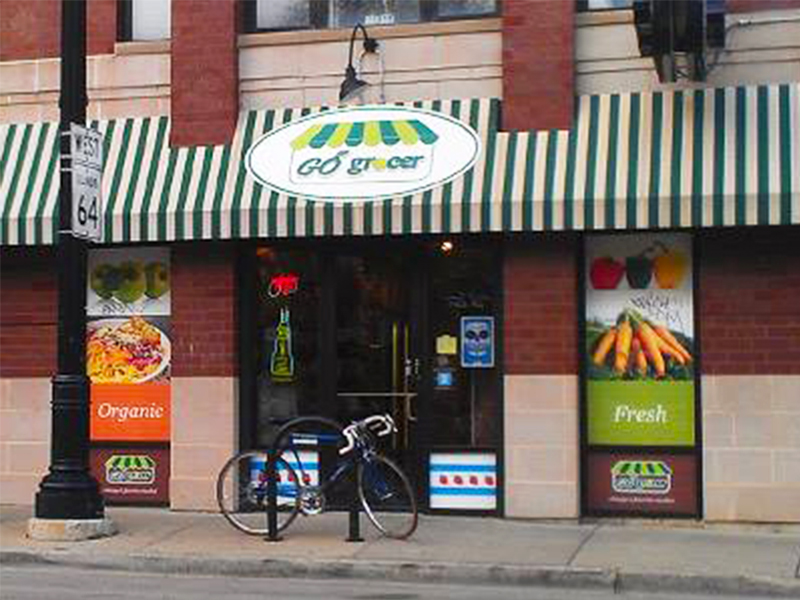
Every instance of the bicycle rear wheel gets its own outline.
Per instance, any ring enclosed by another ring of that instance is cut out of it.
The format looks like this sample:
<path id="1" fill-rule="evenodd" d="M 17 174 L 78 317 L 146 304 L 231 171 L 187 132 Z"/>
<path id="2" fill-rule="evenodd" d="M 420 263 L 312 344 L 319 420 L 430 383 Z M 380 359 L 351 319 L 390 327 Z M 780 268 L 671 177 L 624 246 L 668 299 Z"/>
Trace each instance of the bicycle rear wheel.
<path id="1" fill-rule="evenodd" d="M 231 458 L 222 469 L 218 477 L 216 492 L 218 505 L 224 517 L 238 530 L 251 535 L 267 535 L 268 476 L 267 467 L 267 452 L 255 450 L 240 453 Z M 279 457 L 276 461 L 276 471 L 278 490 L 278 531 L 285 529 L 298 514 L 299 506 L 298 479 L 294 470 L 285 460 Z"/>
<path id="2" fill-rule="evenodd" d="M 395 539 L 405 539 L 415 531 L 418 523 L 418 512 L 415 495 L 407 477 L 393 461 L 379 454 L 366 458 L 358 464 L 358 483 L 360 499 L 368 517 L 375 527 L 387 537 Z"/>

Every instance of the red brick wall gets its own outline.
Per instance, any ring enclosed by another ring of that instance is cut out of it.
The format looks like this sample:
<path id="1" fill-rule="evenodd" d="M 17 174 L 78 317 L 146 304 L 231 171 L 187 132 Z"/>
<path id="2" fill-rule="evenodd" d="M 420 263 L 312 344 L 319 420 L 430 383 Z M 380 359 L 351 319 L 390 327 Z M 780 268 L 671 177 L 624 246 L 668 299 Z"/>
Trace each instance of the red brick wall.
<path id="1" fill-rule="evenodd" d="M 800 0 L 727 0 L 727 10 L 732 13 L 755 12 L 767 10 L 800 8 Z"/>
<path id="2" fill-rule="evenodd" d="M 0 0 L 0 61 L 47 58 L 60 56 L 61 14 L 61 0 Z M 113 53 L 117 34 L 117 0 L 87 0 L 87 51 L 88 55 Z"/>
<path id="3" fill-rule="evenodd" d="M 171 145 L 184 146 L 227 143 L 231 139 L 238 117 L 238 57 L 236 44 L 237 20 L 237 3 L 233 0 L 173 0 L 172 10 L 171 105 Z"/>
<path id="4" fill-rule="evenodd" d="M 3 247 L 0 263 L 0 377 L 48 377 L 56 372 L 57 310 L 57 278 L 55 266 L 55 252 L 51 249 L 19 249 Z"/>
<path id="5" fill-rule="evenodd" d="M 60 21 L 61 1 L 0 0 L 0 60 L 4 61 L 55 57 L 60 54 Z"/>
<path id="6" fill-rule="evenodd" d="M 87 0 L 87 51 L 88 55 L 103 54 L 110 54 L 114 52 L 114 45 L 117 40 L 117 12 L 118 0 Z"/>
<path id="7" fill-rule="evenodd" d="M 524 130 L 533 129 L 566 129 L 572 126 L 574 89 L 574 22 L 575 2 L 568 0 L 503 0 L 502 4 L 503 42 L 503 128 Z"/>
<path id="8" fill-rule="evenodd" d="M 554 237 L 538 237 L 534 242 L 510 244 L 506 251 L 504 270 L 505 313 L 504 318 L 504 365 L 506 374 L 578 374 L 577 319 L 578 315 L 577 274 L 577 251 L 579 242 L 577 237 L 558 236 Z"/>
<path id="9" fill-rule="evenodd" d="M 701 256 L 699 274 L 699 319 L 703 373 L 708 374 L 800 374 L 800 231 L 796 228 L 786 230 L 768 229 L 707 234 L 699 239 Z"/>
<path id="10" fill-rule="evenodd" d="M 235 326 L 235 253 L 231 247 L 212 245 L 193 244 L 189 246 L 173 246 L 172 259 L 172 287 L 173 375 L 181 377 L 192 376 L 231 376 L 238 372 Z"/>

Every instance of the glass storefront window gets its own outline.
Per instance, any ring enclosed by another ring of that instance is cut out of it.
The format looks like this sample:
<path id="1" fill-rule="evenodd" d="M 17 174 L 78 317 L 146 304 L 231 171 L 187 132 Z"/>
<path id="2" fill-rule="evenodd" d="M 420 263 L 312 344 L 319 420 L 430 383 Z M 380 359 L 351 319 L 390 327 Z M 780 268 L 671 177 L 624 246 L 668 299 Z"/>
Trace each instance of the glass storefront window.
<path id="1" fill-rule="evenodd" d="M 500 440 L 501 400 L 499 341 L 500 296 L 499 259 L 489 244 L 458 242 L 449 246 L 405 241 L 383 242 L 379 248 L 365 244 L 309 246 L 302 249 L 262 246 L 256 249 L 255 265 L 256 309 L 252 311 L 257 328 L 253 331 L 252 356 L 246 358 L 252 366 L 251 388 L 255 403 L 253 410 L 256 444 L 268 444 L 279 425 L 297 416 L 324 416 L 345 423 L 377 413 L 391 413 L 399 430 L 389 444 L 397 459 L 413 464 L 419 451 L 433 447 L 496 448 Z M 480 351 L 492 358 L 481 363 Z"/>
<path id="2" fill-rule="evenodd" d="M 578 11 L 618 10 L 627 9 L 631 8 L 633 4 L 633 0 L 577 0 L 577 7 Z"/>
<path id="3" fill-rule="evenodd" d="M 433 262 L 431 311 L 433 366 L 433 392 L 431 400 L 431 420 L 437 423 L 447 423 L 447 427 L 434 427 L 432 445 L 461 446 L 493 446 L 499 441 L 499 418 L 500 394 L 496 368 L 470 368 L 463 365 L 460 349 L 462 333 L 462 318 L 471 316 L 494 318 L 498 315 L 499 301 L 499 288 L 494 275 L 497 271 L 492 253 L 481 247 L 468 248 L 456 243 L 451 250 L 439 254 Z M 495 347 L 498 343 L 496 330 L 492 341 Z"/>
<path id="4" fill-rule="evenodd" d="M 298 29 L 311 27 L 311 14 L 309 2 L 293 0 L 261 0 L 256 5 L 256 23 L 258 29 Z"/>
<path id="5" fill-rule="evenodd" d="M 256 379 L 257 407 L 257 439 L 260 444 L 269 443 L 272 434 L 281 423 L 302 414 L 316 414 L 319 409 L 315 402 L 318 397 L 318 321 L 319 291 L 315 262 L 309 253 L 294 251 L 280 251 L 267 247 L 257 249 L 258 330 Z"/>
<path id="6" fill-rule="evenodd" d="M 442 18 L 456 18 L 470 16 L 478 16 L 494 14 L 497 10 L 497 0 L 439 0 L 438 5 L 438 15 Z"/>
<path id="7" fill-rule="evenodd" d="M 446 20 L 476 18 L 496 15 L 498 11 L 498 0 L 246 0 L 244 6 L 245 13 L 244 22 L 246 31 L 256 31 L 302 29 L 351 28 L 358 22 L 367 27 Z"/>
<path id="8" fill-rule="evenodd" d="M 368 26 L 373 25 L 391 25 L 403 23 L 412 23 L 420 21 L 420 5 L 419 0 L 332 0 L 329 26 L 333 28 L 351 27 L 358 23 Z"/>

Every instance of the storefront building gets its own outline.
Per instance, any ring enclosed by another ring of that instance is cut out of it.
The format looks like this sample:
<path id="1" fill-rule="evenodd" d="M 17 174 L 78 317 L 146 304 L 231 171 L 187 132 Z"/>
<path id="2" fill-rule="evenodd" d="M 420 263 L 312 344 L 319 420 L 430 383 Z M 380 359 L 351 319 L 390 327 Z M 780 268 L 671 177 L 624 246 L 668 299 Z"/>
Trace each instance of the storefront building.
<path id="1" fill-rule="evenodd" d="M 697 518 L 713 521 L 800 521 L 800 48 L 800 3 L 728 1 L 730 40 L 705 83 L 659 84 L 650 61 L 639 56 L 630 8 L 599 10 L 592 1 L 431 3 L 425 8 L 349 13 L 340 2 L 309 3 L 306 12 L 268 11 L 265 3 L 175 0 L 164 9 L 169 41 L 140 39 L 163 36 L 114 1 L 89 1 L 89 124 L 104 134 L 104 240 L 90 251 L 87 278 L 88 369 L 92 380 L 92 468 L 108 501 L 213 511 L 215 475 L 234 450 L 267 444 L 277 425 L 295 415 L 324 415 L 344 422 L 380 411 L 392 412 L 400 428 L 389 450 L 412 473 L 425 509 L 530 518 L 570 518 L 611 515 Z M 0 360 L 0 502 L 30 503 L 48 464 L 50 404 L 56 330 L 55 235 L 57 188 L 57 30 L 32 34 L 33 24 L 53 21 L 46 8 L 5 0 L 0 61 Z M 365 56 L 361 73 L 374 84 L 368 106 L 336 107 L 353 24 L 360 20 L 380 43 L 382 57 Z M 138 349 L 121 362 L 115 346 L 123 336 L 134 336 Z M 120 22 L 120 42 L 104 23 Z"/>

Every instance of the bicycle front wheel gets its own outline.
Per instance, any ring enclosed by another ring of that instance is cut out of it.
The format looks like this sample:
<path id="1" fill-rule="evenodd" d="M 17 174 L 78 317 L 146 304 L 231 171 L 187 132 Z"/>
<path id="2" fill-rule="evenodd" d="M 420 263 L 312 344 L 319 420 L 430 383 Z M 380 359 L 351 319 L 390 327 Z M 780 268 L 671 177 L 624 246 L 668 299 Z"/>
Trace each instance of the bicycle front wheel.
<path id="1" fill-rule="evenodd" d="M 238 530 L 251 535 L 266 535 L 268 531 L 267 522 L 268 489 L 267 452 L 255 450 L 238 453 L 228 461 L 218 476 L 216 492 L 218 505 L 224 517 Z M 283 458 L 277 458 L 276 463 L 278 514 L 278 531 L 285 529 L 298 514 L 300 496 L 298 492 L 298 479 L 293 468 Z"/>
<path id="2" fill-rule="evenodd" d="M 376 455 L 359 462 L 357 471 L 360 500 L 369 519 L 380 532 L 389 538 L 402 539 L 408 538 L 416 529 L 418 522 L 418 512 L 415 496 L 408 478 L 394 462 L 384 456 Z"/>

